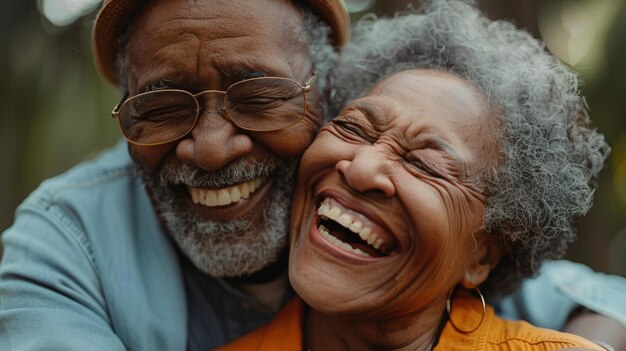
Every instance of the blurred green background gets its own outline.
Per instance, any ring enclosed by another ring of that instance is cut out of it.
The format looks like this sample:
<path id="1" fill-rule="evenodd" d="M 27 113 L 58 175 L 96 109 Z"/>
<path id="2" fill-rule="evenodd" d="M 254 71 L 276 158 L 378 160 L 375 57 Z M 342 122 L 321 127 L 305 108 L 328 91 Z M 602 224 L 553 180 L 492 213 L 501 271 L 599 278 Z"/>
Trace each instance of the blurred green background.
<path id="1" fill-rule="evenodd" d="M 79 162 L 93 157 L 102 149 L 113 144 L 120 137 L 117 122 L 109 116 L 119 97 L 117 91 L 103 82 L 95 72 L 91 57 L 90 28 L 100 0 L 4 0 L 0 6 L 0 79 L 4 82 L 0 87 L 0 151 L 4 170 L 0 172 L 0 232 L 12 224 L 15 207 L 43 180 L 64 171 Z M 571 246 L 568 258 L 588 264 L 594 269 L 626 276 L 626 0 L 534 0 L 514 1 L 478 0 L 479 5 L 492 19 L 508 19 L 545 41 L 546 47 L 580 74 L 585 80 L 583 92 L 587 99 L 595 125 L 605 135 L 614 150 L 602 174 L 593 209 L 579 224 L 579 240 Z M 366 13 L 392 14 L 405 8 L 410 1 L 347 0 L 353 21 Z"/>

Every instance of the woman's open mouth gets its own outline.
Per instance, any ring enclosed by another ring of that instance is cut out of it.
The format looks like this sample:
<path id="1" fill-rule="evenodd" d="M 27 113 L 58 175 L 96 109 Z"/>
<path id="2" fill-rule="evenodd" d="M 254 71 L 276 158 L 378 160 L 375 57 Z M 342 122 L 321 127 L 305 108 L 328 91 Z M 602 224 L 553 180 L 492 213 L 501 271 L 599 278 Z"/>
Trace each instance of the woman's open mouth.
<path id="1" fill-rule="evenodd" d="M 322 237 L 335 246 L 349 252 L 368 257 L 383 257 L 388 256 L 396 251 L 397 244 L 396 240 L 379 226 L 362 214 L 346 208 L 330 197 L 326 197 L 320 204 L 317 211 L 318 218 L 317 227 Z"/>

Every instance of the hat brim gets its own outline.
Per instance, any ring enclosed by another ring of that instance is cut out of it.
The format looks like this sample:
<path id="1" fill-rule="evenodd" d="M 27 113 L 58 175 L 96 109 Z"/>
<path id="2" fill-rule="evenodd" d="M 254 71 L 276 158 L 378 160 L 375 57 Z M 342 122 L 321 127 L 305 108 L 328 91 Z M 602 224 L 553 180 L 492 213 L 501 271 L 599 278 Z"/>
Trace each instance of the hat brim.
<path id="1" fill-rule="evenodd" d="M 92 50 L 96 67 L 106 81 L 116 86 L 119 84 L 116 69 L 119 51 L 119 40 L 126 30 L 137 7 L 143 0 L 125 0 L 123 1 L 110 1 L 104 5 L 96 17 L 92 33 Z"/>

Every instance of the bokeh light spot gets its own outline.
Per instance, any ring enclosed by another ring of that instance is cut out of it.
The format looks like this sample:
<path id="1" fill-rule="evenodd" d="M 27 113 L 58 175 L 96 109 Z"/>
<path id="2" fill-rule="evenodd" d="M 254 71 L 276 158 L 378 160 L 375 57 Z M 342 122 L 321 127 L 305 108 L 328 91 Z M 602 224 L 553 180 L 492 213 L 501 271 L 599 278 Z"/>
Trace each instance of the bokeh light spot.
<path id="1" fill-rule="evenodd" d="M 568 0 L 550 4 L 541 14 L 539 18 L 539 28 L 543 38 L 550 51 L 557 55 L 560 59 L 573 66 L 580 62 L 589 51 L 593 43 L 595 36 L 595 30 L 592 24 L 593 20 L 586 9 L 575 1 L 571 0 Z"/>
<path id="2" fill-rule="evenodd" d="M 56 26 L 66 26 L 74 22 L 81 17 L 93 10 L 96 6 L 100 4 L 101 0 L 39 0 L 38 4 L 40 11 L 49 22 Z"/>
<path id="3" fill-rule="evenodd" d="M 350 13 L 355 13 L 362 12 L 369 9 L 370 8 L 376 3 L 376 0 L 345 0 L 345 3 L 347 8 Z"/>

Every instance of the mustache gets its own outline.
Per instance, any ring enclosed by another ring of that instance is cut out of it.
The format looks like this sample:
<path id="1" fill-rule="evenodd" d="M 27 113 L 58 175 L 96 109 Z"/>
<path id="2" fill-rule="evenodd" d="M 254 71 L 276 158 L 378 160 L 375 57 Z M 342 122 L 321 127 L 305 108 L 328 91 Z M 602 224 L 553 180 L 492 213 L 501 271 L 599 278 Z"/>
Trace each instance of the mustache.
<path id="1" fill-rule="evenodd" d="M 204 188 L 222 188 L 245 182 L 263 176 L 269 176 L 277 169 L 282 166 L 287 167 L 287 162 L 276 157 L 272 157 L 261 162 L 251 158 L 238 160 L 229 164 L 226 166 L 214 171 L 207 171 L 194 165 L 174 160 L 167 162 L 161 169 L 158 176 L 160 184 L 164 186 L 173 185 L 183 185 Z"/>

